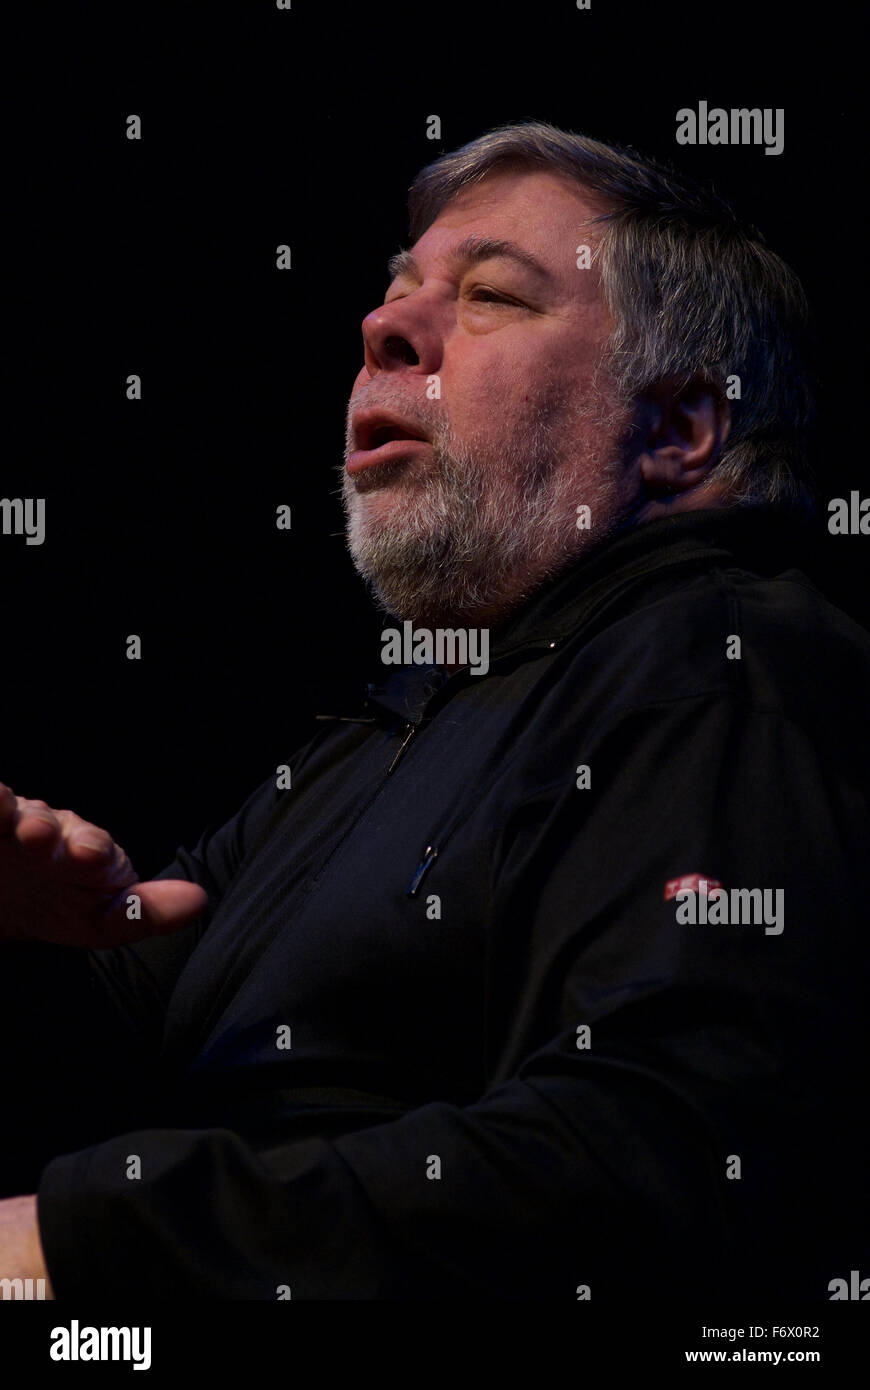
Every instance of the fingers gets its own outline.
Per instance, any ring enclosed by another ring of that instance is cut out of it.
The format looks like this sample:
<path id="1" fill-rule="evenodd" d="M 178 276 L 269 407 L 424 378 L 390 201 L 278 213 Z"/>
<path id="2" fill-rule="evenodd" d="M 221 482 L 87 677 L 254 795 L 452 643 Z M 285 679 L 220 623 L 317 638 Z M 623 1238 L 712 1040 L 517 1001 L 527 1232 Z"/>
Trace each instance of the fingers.
<path id="1" fill-rule="evenodd" d="M 11 788 L 0 782 L 0 833 L 14 835 L 22 845 L 39 849 L 51 848 L 56 842 L 60 833 L 60 825 L 56 813 L 42 800 L 32 800 L 15 796 Z"/>
<path id="2" fill-rule="evenodd" d="M 61 837 L 61 827 L 57 816 L 45 802 L 40 800 L 31 800 L 20 797 L 16 799 L 16 808 L 9 828 L 13 836 L 24 849 L 38 856 L 51 856 Z"/>
<path id="3" fill-rule="evenodd" d="M 114 843 L 109 833 L 68 810 L 56 811 L 43 800 L 16 797 L 9 786 L 0 783 L 0 834 L 13 835 L 20 845 L 33 856 L 47 858 L 56 856 L 61 842 L 73 860 L 85 867 L 92 865 L 102 867 L 113 857 L 123 858 L 123 854 Z"/>
<path id="4" fill-rule="evenodd" d="M 67 849 L 78 859 L 85 863 L 100 863 L 105 861 L 118 849 L 109 833 L 90 823 L 81 821 L 76 817 L 78 824 L 70 827 L 66 836 Z"/>
<path id="5" fill-rule="evenodd" d="M 110 946 L 180 930 L 194 921 L 209 906 L 206 890 L 186 880 L 155 880 L 140 884 L 128 857 L 108 832 L 68 810 L 54 810 L 43 800 L 16 797 L 9 785 L 0 783 L 0 836 L 3 862 L 13 865 L 16 852 L 8 843 L 13 840 L 34 866 L 19 879 L 10 874 L 9 902 L 9 939 L 16 939 L 13 919 L 17 910 L 26 924 L 21 930 L 25 936 L 88 947 Z M 34 914 L 33 901 L 39 901 L 38 930 L 33 931 Z M 138 907 L 128 900 L 138 897 Z"/>

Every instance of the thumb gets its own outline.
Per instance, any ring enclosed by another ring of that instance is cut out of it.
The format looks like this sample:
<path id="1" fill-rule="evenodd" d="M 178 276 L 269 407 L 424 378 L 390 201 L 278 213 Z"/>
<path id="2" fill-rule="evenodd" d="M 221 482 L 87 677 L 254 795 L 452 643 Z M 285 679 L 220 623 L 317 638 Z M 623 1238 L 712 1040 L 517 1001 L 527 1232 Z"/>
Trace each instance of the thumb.
<path id="1" fill-rule="evenodd" d="M 167 879 L 133 883 L 125 888 L 115 901 L 108 915 L 110 920 L 124 921 L 132 928 L 140 927 L 142 935 L 173 933 L 190 924 L 208 907 L 208 895 L 201 886 L 182 879 Z M 139 901 L 140 918 L 128 916 L 135 906 L 128 901 L 135 896 Z"/>

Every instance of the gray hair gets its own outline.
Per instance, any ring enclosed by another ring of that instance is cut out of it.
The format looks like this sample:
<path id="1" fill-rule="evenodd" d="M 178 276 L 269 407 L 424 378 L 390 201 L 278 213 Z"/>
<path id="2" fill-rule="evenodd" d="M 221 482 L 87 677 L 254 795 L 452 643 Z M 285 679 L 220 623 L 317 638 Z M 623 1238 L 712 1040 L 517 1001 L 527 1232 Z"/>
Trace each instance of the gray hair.
<path id="1" fill-rule="evenodd" d="M 809 362 L 813 342 L 807 299 L 794 271 L 766 245 L 760 231 L 740 220 L 717 193 L 627 148 L 605 144 L 541 121 L 504 125 L 437 159 L 418 173 L 409 190 L 410 237 L 416 242 L 451 198 L 495 169 L 542 169 L 567 176 L 584 189 L 596 193 L 607 210 L 590 221 L 604 227 L 591 252 L 599 271 L 604 299 L 617 326 L 602 361 L 625 404 L 659 381 L 676 378 L 685 384 L 699 375 L 724 395 L 727 377 L 739 377 L 741 398 L 729 400 L 732 430 L 710 475 L 725 485 L 732 505 L 771 506 L 811 515 L 815 512 L 815 488 L 810 452 L 816 422 L 813 375 Z"/>

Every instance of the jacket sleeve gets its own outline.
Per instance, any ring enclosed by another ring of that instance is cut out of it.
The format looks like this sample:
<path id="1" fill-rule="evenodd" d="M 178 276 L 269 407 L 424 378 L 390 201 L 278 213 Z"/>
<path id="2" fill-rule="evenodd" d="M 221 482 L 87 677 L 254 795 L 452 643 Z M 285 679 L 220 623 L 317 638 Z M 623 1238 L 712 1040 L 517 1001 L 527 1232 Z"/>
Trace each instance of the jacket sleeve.
<path id="1" fill-rule="evenodd" d="M 803 733 L 774 714 L 716 694 L 623 713 L 585 748 L 580 740 L 564 781 L 513 805 L 493 865 L 491 973 L 486 1002 L 493 1052 L 490 1088 L 474 1105 L 433 1101 L 395 1120 L 331 1139 L 282 1140 L 256 1149 L 230 1130 L 140 1130 L 56 1159 L 46 1167 L 38 1193 L 41 1236 L 57 1296 L 124 1292 L 150 1298 L 625 1298 L 762 1290 L 827 1298 L 827 1280 L 850 1267 L 864 1234 L 855 1205 L 864 1186 L 849 1106 L 857 1059 L 867 1062 L 856 883 L 869 845 L 866 794 Z M 783 890 L 782 919 L 730 925 L 682 924 L 664 885 L 694 873 L 733 888 Z M 589 764 L 593 785 L 578 790 L 573 768 Z M 141 1178 L 127 1177 L 131 1155 L 141 1159 Z"/>
<path id="2" fill-rule="evenodd" d="M 176 933 L 158 935 L 124 946 L 88 952 L 90 969 L 97 979 L 99 988 L 149 1055 L 159 1048 L 167 1006 L 177 980 L 211 920 L 227 888 L 248 853 L 253 851 L 275 812 L 281 795 L 273 775 L 254 790 L 238 811 L 225 823 L 216 822 L 204 831 L 193 851 L 179 846 L 174 861 L 154 876 L 158 879 L 186 879 L 203 887 L 209 898 L 204 912 L 189 926 Z"/>

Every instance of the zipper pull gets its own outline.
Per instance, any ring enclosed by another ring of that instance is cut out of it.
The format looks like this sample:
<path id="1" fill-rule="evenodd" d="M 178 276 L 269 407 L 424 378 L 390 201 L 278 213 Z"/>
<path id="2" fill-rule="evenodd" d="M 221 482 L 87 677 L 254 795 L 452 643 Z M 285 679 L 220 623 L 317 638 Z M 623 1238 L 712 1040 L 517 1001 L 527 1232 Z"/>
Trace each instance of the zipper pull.
<path id="1" fill-rule="evenodd" d="M 416 731 L 416 726 L 410 723 L 407 727 L 407 733 L 387 771 L 387 775 L 392 773 L 405 751 Z"/>
<path id="2" fill-rule="evenodd" d="M 406 891 L 406 896 L 412 897 L 416 895 L 423 878 L 436 859 L 439 851 L 435 846 L 427 845 L 423 852 L 423 858 L 418 866 Z"/>

